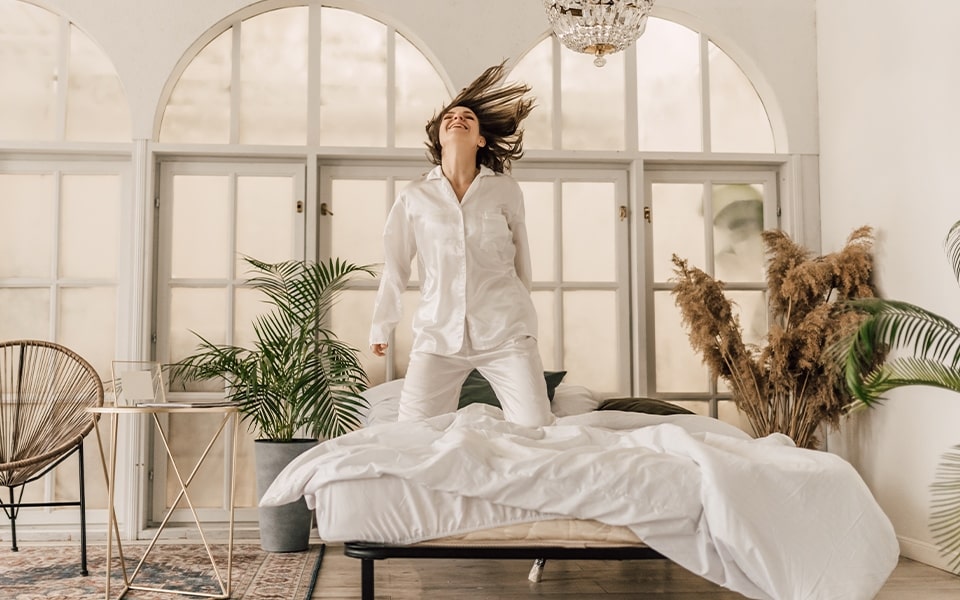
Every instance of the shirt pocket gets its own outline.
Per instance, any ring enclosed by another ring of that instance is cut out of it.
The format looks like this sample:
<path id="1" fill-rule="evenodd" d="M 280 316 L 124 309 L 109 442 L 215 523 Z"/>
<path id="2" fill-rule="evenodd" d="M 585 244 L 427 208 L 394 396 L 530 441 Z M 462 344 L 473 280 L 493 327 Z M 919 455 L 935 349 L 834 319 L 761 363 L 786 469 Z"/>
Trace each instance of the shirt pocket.
<path id="1" fill-rule="evenodd" d="M 481 225 L 481 234 L 483 242 L 493 242 L 497 243 L 504 242 L 508 242 L 512 240 L 512 235 L 505 216 L 500 211 L 486 211 L 482 214 Z"/>
<path id="2" fill-rule="evenodd" d="M 504 214 L 498 211 L 484 211 L 481 217 L 481 247 L 485 250 L 493 253 L 502 260 L 512 261 L 514 253 L 512 234 Z"/>

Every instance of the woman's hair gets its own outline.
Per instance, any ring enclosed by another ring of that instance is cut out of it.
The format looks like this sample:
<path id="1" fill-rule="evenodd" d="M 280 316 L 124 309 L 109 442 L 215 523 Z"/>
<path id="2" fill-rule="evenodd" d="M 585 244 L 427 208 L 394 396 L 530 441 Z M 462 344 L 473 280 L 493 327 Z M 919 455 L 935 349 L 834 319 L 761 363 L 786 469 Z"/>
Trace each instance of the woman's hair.
<path id="1" fill-rule="evenodd" d="M 499 173 L 510 168 L 511 161 L 523 157 L 522 142 L 523 130 L 519 128 L 520 123 L 530 112 L 535 104 L 533 99 L 524 97 L 531 88 L 522 82 L 503 86 L 499 85 L 504 77 L 504 63 L 486 69 L 476 80 L 466 87 L 450 102 L 431 118 L 426 125 L 428 156 L 433 164 L 441 165 L 442 151 L 439 139 L 440 124 L 444 114 L 451 109 L 458 106 L 469 108 L 476 114 L 481 135 L 485 138 L 486 145 L 477 149 L 477 166 L 484 165 Z"/>

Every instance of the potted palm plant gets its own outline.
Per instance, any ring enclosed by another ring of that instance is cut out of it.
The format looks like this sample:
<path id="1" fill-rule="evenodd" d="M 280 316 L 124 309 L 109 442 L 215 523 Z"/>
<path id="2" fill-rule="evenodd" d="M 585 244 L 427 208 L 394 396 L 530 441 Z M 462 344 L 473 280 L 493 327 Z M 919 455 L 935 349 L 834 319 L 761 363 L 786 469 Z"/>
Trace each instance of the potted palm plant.
<path id="1" fill-rule="evenodd" d="M 867 406 L 876 406 L 887 391 L 904 386 L 924 385 L 960 392 L 960 326 L 941 316 L 913 304 L 901 301 L 875 298 L 852 301 L 850 305 L 866 315 L 859 328 L 844 338 L 831 350 L 844 371 L 846 383 L 854 397 Z M 960 555 L 956 551 L 960 544 L 960 444 L 942 455 L 932 490 L 933 495 L 930 526 L 935 540 L 954 571 L 960 570 Z M 945 242 L 955 275 L 960 283 L 960 220 L 949 229 Z"/>
<path id="2" fill-rule="evenodd" d="M 335 437 L 358 427 L 365 402 L 361 395 L 369 381 L 359 359 L 359 351 L 340 340 L 327 326 L 329 311 L 348 282 L 358 274 L 375 275 L 371 268 L 335 259 L 322 262 L 292 260 L 271 264 L 245 256 L 252 273 L 246 284 L 265 294 L 271 309 L 254 320 L 254 342 L 250 348 L 212 343 L 198 334 L 199 342 L 195 353 L 167 366 L 171 383 L 215 379 L 223 379 L 226 399 L 238 403 L 240 417 L 256 433 L 255 452 L 258 498 L 262 496 L 279 472 L 295 457 L 318 443 L 318 439 Z M 261 545 L 267 551 L 301 551 L 308 547 L 312 515 L 302 499 L 285 507 L 259 507 Z"/>

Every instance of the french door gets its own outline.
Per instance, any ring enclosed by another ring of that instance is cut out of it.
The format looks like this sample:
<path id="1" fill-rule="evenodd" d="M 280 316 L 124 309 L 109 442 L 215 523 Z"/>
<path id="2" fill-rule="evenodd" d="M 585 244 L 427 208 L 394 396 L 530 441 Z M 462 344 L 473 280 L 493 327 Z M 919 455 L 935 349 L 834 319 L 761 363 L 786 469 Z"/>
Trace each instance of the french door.
<path id="1" fill-rule="evenodd" d="M 630 352 L 629 323 L 628 178 L 624 169 L 517 168 L 513 173 L 523 189 L 534 279 L 532 294 L 539 318 L 539 345 L 545 368 L 568 370 L 565 381 L 612 392 L 626 392 L 630 387 Z M 329 241 L 330 254 L 364 264 L 382 264 L 382 232 L 386 216 L 399 190 L 414 178 L 423 175 L 424 167 L 363 166 L 321 167 L 320 193 L 332 217 L 322 221 L 320 239 Z M 349 300 L 337 304 L 334 315 L 336 332 L 362 350 L 364 363 L 373 384 L 403 376 L 412 342 L 411 320 L 418 297 L 419 278 L 415 268 L 404 300 L 404 316 L 397 328 L 386 360 L 372 356 L 366 346 L 377 281 L 362 282 L 348 292 Z"/>
<path id="2" fill-rule="evenodd" d="M 251 342 L 253 318 L 265 309 L 261 298 L 243 284 L 247 276 L 244 255 L 268 262 L 304 258 L 306 243 L 306 179 L 304 163 L 170 162 L 160 164 L 158 207 L 157 315 L 156 356 L 161 363 L 173 362 L 195 351 L 199 335 L 214 343 L 246 346 Z M 226 435 L 212 451 L 191 486 L 191 494 L 202 520 L 207 522 L 226 521 L 230 479 L 236 470 L 237 521 L 255 520 L 256 486 L 252 452 L 254 434 L 241 425 L 236 464 L 230 464 L 222 450 L 234 441 Z M 193 464 L 218 423 L 218 417 L 200 418 L 196 415 L 170 415 L 168 421 L 170 444 L 179 464 Z M 165 454 L 155 439 L 148 472 L 148 514 L 152 522 L 162 518 L 180 490 L 174 473 L 169 470 Z M 167 390 L 169 401 L 222 398 L 222 382 L 212 381 Z M 191 517 L 182 506 L 172 518 L 188 522 Z"/>
<path id="3" fill-rule="evenodd" d="M 641 391 L 685 403 L 693 410 L 737 423 L 741 420 L 729 398 L 729 388 L 703 365 L 701 356 L 693 351 L 672 294 L 675 255 L 725 283 L 725 294 L 732 300 L 740 318 L 745 342 L 758 344 L 764 341 L 768 327 L 764 247 L 761 232 L 779 227 L 779 201 L 776 170 L 651 170 L 644 173 L 644 221 L 641 228 L 643 260 L 638 271 L 648 283 L 642 297 L 644 319 L 638 339 L 645 340 L 644 352 L 654 359 L 643 361 Z"/>

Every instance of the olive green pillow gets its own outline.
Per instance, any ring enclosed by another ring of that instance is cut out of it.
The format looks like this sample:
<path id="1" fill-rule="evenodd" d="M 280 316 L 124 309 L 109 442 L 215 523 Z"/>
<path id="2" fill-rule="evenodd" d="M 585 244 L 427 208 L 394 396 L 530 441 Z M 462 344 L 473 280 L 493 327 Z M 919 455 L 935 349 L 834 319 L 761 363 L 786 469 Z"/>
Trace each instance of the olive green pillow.
<path id="1" fill-rule="evenodd" d="M 621 398 L 610 398 L 602 401 L 596 410 L 615 410 L 660 415 L 683 414 L 696 414 L 691 411 L 678 405 L 662 400 L 650 398 L 638 397 L 625 397 Z"/>
<path id="2" fill-rule="evenodd" d="M 482 403 L 500 407 L 500 403 L 490 383 L 474 368 L 463 383 L 459 398 L 458 409 L 473 403 Z M 556 387 L 560 384 L 567 371 L 545 371 L 544 375 L 549 399 L 552 401 Z"/>

